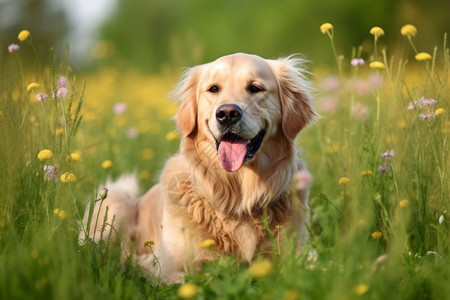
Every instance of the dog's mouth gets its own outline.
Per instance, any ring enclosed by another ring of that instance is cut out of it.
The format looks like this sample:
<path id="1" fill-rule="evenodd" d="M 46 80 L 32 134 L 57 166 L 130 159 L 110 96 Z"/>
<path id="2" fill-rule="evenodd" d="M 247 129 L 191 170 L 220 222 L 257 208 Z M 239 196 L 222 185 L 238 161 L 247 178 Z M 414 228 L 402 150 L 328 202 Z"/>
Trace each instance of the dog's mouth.
<path id="1" fill-rule="evenodd" d="M 224 169 L 229 172 L 234 172 L 239 170 L 245 161 L 250 161 L 254 156 L 259 149 L 261 145 L 266 131 L 263 128 L 254 138 L 250 139 L 246 139 L 236 134 L 229 132 L 223 135 L 220 140 L 215 139 L 219 159 Z"/>

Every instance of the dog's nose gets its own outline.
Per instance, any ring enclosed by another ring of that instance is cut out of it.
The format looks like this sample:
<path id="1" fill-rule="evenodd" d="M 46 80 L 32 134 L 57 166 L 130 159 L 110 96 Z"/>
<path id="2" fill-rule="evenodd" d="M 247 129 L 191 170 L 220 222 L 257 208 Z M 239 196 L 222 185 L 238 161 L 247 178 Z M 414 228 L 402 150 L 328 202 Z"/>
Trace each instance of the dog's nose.
<path id="1" fill-rule="evenodd" d="M 224 126 L 228 126 L 232 125 L 236 123 L 241 119 L 242 115 L 242 111 L 240 107 L 234 104 L 222 104 L 217 108 L 216 113 L 216 118 L 219 123 Z"/>

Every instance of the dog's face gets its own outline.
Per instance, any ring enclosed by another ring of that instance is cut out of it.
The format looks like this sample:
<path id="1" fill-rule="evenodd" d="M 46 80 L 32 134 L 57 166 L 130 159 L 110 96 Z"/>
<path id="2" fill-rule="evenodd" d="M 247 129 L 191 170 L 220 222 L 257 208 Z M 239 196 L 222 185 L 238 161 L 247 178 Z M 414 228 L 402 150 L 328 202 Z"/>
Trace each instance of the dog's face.
<path id="1" fill-rule="evenodd" d="M 281 134 L 287 139 L 292 140 L 303 127 L 315 116 L 309 100 L 308 85 L 297 65 L 299 60 L 290 58 L 279 60 L 267 60 L 254 55 L 242 54 L 235 54 L 220 58 L 211 63 L 196 67 L 188 71 L 176 90 L 176 95 L 182 102 L 180 109 L 176 116 L 178 126 L 184 137 L 194 137 L 208 140 L 217 149 L 217 158 L 224 169 L 229 172 L 236 172 L 246 163 L 255 159 L 268 141 Z"/>

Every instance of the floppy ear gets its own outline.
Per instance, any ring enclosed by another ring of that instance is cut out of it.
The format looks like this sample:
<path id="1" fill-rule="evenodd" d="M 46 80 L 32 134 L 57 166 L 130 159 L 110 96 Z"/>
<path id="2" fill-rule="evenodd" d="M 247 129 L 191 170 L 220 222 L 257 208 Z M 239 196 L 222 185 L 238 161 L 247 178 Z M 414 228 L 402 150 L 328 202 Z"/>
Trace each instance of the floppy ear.
<path id="1" fill-rule="evenodd" d="M 301 129 L 303 128 L 317 116 L 312 106 L 311 99 L 311 85 L 305 75 L 305 71 L 302 66 L 303 60 L 293 56 L 272 61 L 273 70 L 278 81 L 279 86 L 282 111 L 282 128 L 285 135 L 290 139 L 294 139 Z"/>
<path id="2" fill-rule="evenodd" d="M 175 99 L 181 102 L 181 104 L 175 116 L 175 118 L 178 128 L 183 136 L 188 136 L 195 131 L 197 124 L 197 87 L 203 66 L 197 66 L 189 69 L 184 72 L 180 80 L 174 90 L 169 94 L 169 98 Z"/>

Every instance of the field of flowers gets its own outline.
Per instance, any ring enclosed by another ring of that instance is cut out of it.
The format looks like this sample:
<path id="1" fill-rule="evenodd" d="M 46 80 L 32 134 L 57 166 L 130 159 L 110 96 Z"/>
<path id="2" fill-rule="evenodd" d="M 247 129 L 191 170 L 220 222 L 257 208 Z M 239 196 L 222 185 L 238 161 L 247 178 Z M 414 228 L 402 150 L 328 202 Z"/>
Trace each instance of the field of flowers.
<path id="1" fill-rule="evenodd" d="M 0 299 L 7 299 L 274 299 L 447 299 L 450 292 L 450 143 L 450 56 L 446 36 L 430 54 L 415 48 L 414 40 L 424 34 L 411 25 L 405 25 L 400 31 L 407 52 L 393 53 L 380 42 L 385 34 L 382 28 L 374 27 L 368 33 L 374 43 L 351 50 L 351 54 L 335 47 L 335 27 L 325 22 L 317 33 L 324 35 L 324 45 L 330 42 L 337 65 L 314 70 L 311 78 L 316 84 L 316 107 L 321 116 L 318 122 L 302 132 L 298 141 L 312 175 L 310 240 L 298 258 L 291 242 L 276 246 L 271 260 L 260 258 L 250 265 L 225 257 L 203 266 L 202 273 L 188 273 L 183 285 L 167 285 L 135 264 L 131 256 L 124 262 L 120 260 L 120 249 L 115 241 L 78 243 L 80 223 L 86 202 L 99 199 L 97 187 L 109 177 L 114 178 L 125 172 L 137 172 L 143 192 L 158 180 L 158 174 L 167 158 L 178 150 L 179 136 L 171 119 L 178 108 L 165 97 L 175 84 L 179 74 L 146 75 L 135 70 L 123 70 L 111 67 L 85 74 L 74 73 L 66 55 L 61 61 L 50 51 L 50 64 L 43 64 L 35 49 L 32 33 L 26 30 L 19 33 L 18 39 L 0 50 Z M 33 61 L 22 56 L 23 48 L 35 54 Z"/>

